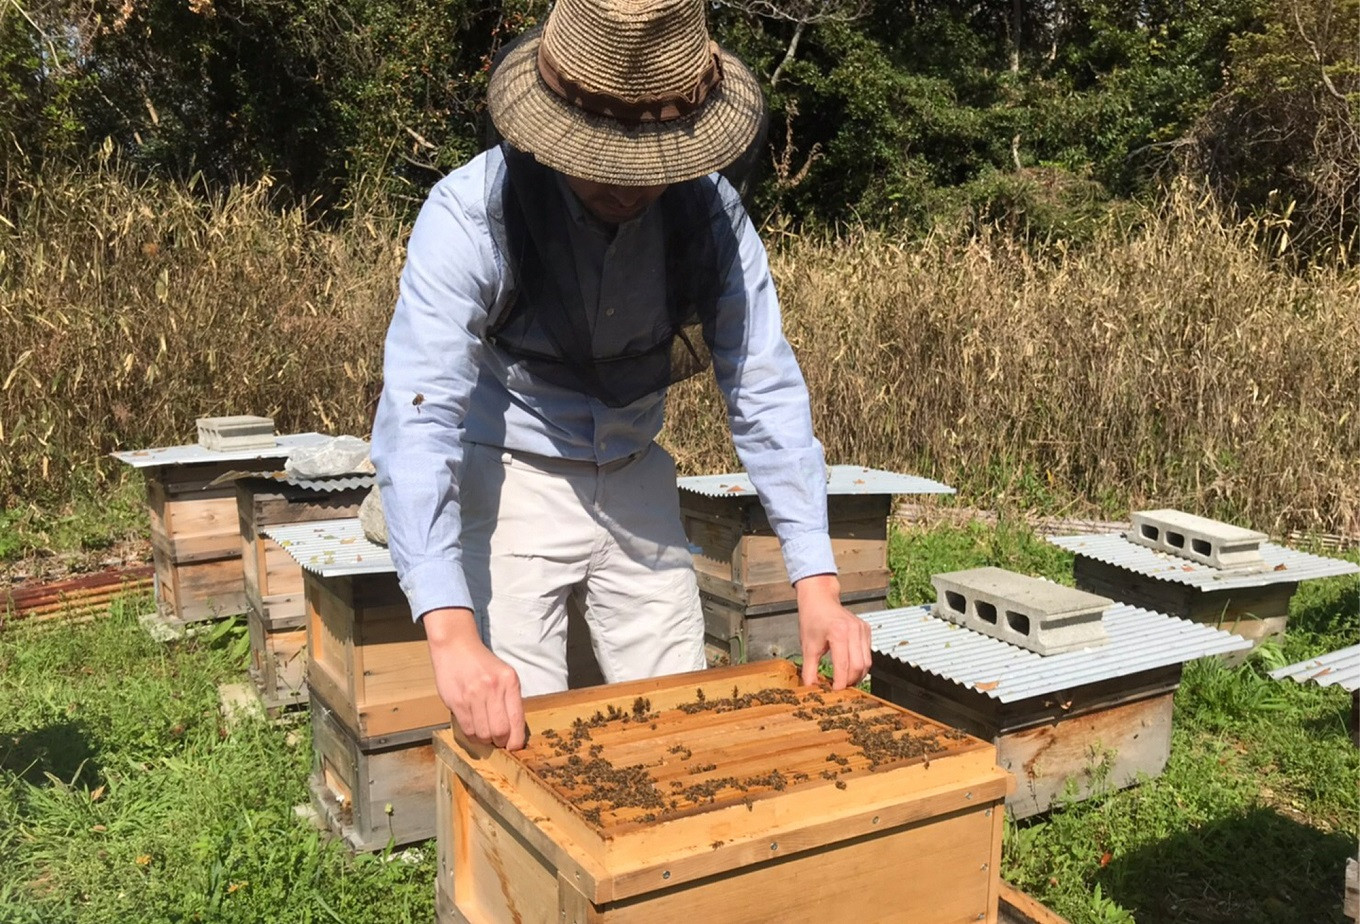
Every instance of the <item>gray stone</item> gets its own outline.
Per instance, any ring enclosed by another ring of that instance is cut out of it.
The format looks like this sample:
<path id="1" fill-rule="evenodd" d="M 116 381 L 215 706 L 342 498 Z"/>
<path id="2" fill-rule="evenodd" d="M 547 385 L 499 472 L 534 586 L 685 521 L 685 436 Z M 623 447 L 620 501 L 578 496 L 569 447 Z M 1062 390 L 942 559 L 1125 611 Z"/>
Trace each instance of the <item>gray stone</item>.
<path id="1" fill-rule="evenodd" d="M 1265 567 L 1259 546 L 1269 537 L 1262 533 L 1172 509 L 1160 509 L 1131 513 L 1132 528 L 1124 535 L 1131 542 L 1219 569 L 1242 570 Z"/>
<path id="2" fill-rule="evenodd" d="M 273 447 L 276 443 L 273 418 L 245 415 L 197 418 L 198 444 L 209 450 L 222 451 Z"/>
<path id="3" fill-rule="evenodd" d="M 365 536 L 371 542 L 383 546 L 387 545 L 387 529 L 379 489 L 375 484 L 360 506 L 358 517 Z"/>
<path id="4" fill-rule="evenodd" d="M 1113 603 L 1110 599 L 995 567 L 986 567 L 937 575 L 931 579 L 938 595 L 933 611 L 936 616 L 1009 643 L 1045 655 L 1104 645 L 1108 640 L 1102 621 L 1103 612 Z"/>

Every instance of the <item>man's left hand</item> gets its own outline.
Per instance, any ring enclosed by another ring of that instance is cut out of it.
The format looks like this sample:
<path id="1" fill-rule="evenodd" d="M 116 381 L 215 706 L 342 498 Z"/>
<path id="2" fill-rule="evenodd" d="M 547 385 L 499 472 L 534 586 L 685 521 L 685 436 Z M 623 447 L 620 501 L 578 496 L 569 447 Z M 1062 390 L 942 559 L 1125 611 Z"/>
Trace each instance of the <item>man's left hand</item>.
<path id="1" fill-rule="evenodd" d="M 802 681 L 805 686 L 817 683 L 819 663 L 823 655 L 829 652 L 833 670 L 832 689 L 840 690 L 859 683 L 867 674 L 871 665 L 871 633 L 868 624 L 841 606 L 839 580 L 834 574 L 807 576 L 795 584 L 799 616 L 800 639 L 803 658 Z"/>

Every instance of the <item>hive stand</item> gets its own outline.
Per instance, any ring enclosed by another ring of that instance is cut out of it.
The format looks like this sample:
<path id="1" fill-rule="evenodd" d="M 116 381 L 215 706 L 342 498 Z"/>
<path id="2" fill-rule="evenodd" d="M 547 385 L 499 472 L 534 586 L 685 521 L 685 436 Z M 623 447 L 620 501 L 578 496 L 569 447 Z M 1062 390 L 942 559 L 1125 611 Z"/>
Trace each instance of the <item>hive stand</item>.
<path id="1" fill-rule="evenodd" d="M 440 922 L 568 922 L 602 924 L 676 924 L 694 921 L 751 922 L 910 921 L 914 924 L 998 920 L 1001 803 L 1009 784 L 991 746 L 854 690 L 835 692 L 800 687 L 796 668 L 786 662 L 769 661 L 526 700 L 529 745 L 519 753 L 473 745 L 445 731 L 435 736 L 439 764 L 437 913 Z M 874 727 L 903 743 L 902 756 L 875 764 L 852 736 Z M 816 883 L 816 889 L 789 888 L 799 881 Z"/>
<path id="2" fill-rule="evenodd" d="M 1159 776 L 1170 755 L 1172 700 L 1186 660 L 1249 648 L 1246 640 L 1208 627 L 1121 604 L 1099 611 L 1100 633 L 1083 626 L 1088 643 L 1047 654 L 1044 630 L 1056 616 L 1059 639 L 1074 627 L 1061 624 L 1090 597 L 1082 593 L 993 568 L 936 577 L 936 589 L 965 596 L 964 608 L 977 611 L 977 603 L 990 601 L 995 614 L 1022 613 L 1029 622 L 1028 648 L 967 627 L 937 615 L 933 606 L 918 606 L 865 614 L 873 633 L 872 691 L 877 695 L 996 744 L 1000 766 L 1015 774 L 1018 786 L 1006 802 L 1012 817 L 1024 818 L 1046 810 L 1065 799 L 1083 799 L 1096 792 L 1132 785 L 1142 775 Z M 984 615 L 982 628 L 995 627 Z"/>
<path id="3" fill-rule="evenodd" d="M 157 621 L 176 631 L 189 624 L 244 613 L 248 611 L 235 485 L 223 477 L 235 472 L 281 468 L 292 449 L 320 444 L 329 438 L 317 432 L 279 436 L 266 448 L 215 451 L 196 444 L 112 453 L 115 458 L 142 471 L 145 481 L 156 579 Z"/>
<path id="4" fill-rule="evenodd" d="M 748 475 L 728 474 L 679 479 L 681 515 L 686 535 L 692 547 L 711 660 L 736 663 L 795 655 L 800 652 L 796 599 L 777 538 Z M 843 464 L 828 469 L 827 496 L 829 530 L 844 605 L 853 612 L 863 613 L 885 607 L 891 579 L 888 563 L 888 525 L 894 494 L 952 494 L 954 489 L 929 479 Z"/>
<path id="5" fill-rule="evenodd" d="M 1133 527 L 1127 534 L 1079 535 L 1049 538 L 1051 542 L 1074 553 L 1074 577 L 1077 588 L 1148 609 L 1226 629 L 1256 643 L 1285 634 L 1290 602 L 1300 581 L 1360 572 L 1360 565 L 1300 552 L 1264 541 L 1264 535 L 1169 509 L 1132 513 Z"/>

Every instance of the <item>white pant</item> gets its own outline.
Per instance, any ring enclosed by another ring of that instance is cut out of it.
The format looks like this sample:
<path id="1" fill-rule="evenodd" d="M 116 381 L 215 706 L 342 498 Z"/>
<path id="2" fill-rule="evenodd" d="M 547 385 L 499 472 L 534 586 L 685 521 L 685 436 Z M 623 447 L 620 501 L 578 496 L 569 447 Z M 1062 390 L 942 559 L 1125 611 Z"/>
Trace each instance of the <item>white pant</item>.
<path id="1" fill-rule="evenodd" d="M 478 444 L 466 444 L 460 492 L 463 561 L 482 637 L 494 653 L 516 669 L 524 696 L 566 690 L 567 599 L 574 594 L 583 602 L 595 655 L 606 682 L 615 682 L 705 668 L 703 622 L 691 556 L 681 524 L 673 459 L 656 444 L 629 458 L 603 466 L 511 452 Z"/>

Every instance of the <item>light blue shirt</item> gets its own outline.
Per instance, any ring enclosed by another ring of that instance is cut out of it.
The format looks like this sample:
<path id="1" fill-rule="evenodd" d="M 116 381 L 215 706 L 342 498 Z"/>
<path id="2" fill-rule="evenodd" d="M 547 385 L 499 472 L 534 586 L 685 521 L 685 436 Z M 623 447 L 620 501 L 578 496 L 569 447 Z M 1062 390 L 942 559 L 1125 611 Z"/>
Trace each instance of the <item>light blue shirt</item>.
<path id="1" fill-rule="evenodd" d="M 442 607 L 473 607 L 461 563 L 459 478 L 465 441 L 558 458 L 609 463 L 643 450 L 662 429 L 666 393 L 645 396 L 627 407 L 612 408 L 590 396 L 531 377 L 510 355 L 484 341 L 483 334 L 514 290 L 489 226 L 488 178 L 501 168 L 504 156 L 494 147 L 436 184 L 411 233 L 396 309 L 386 338 L 383 392 L 374 423 L 371 449 L 387 521 L 389 546 L 414 615 Z M 738 256 L 719 298 L 712 356 L 715 377 L 726 404 L 735 447 L 768 513 L 792 580 L 836 571 L 828 535 L 823 451 L 813 434 L 807 388 L 785 337 L 764 246 L 730 186 L 720 184 L 737 226 Z M 654 207 L 608 234 L 561 182 L 573 219 L 563 230 L 570 240 L 588 310 L 594 310 L 592 331 L 597 355 L 624 348 L 638 331 L 651 331 L 664 306 L 661 211 Z"/>

